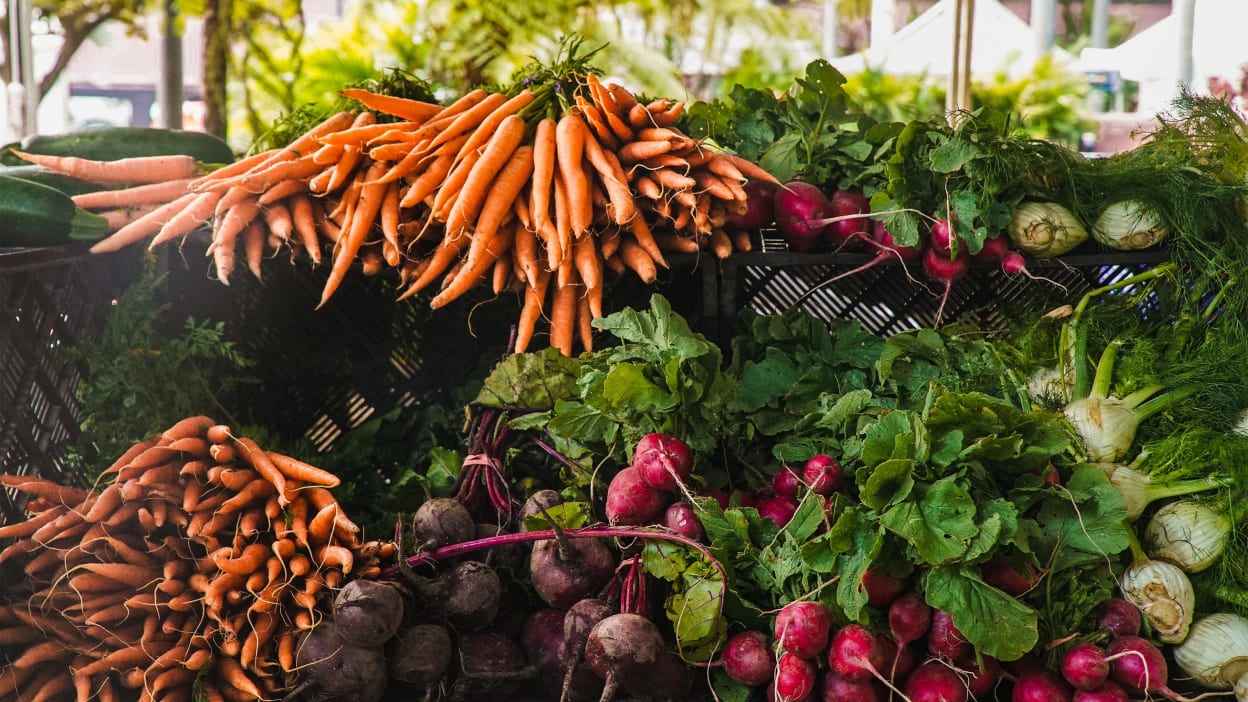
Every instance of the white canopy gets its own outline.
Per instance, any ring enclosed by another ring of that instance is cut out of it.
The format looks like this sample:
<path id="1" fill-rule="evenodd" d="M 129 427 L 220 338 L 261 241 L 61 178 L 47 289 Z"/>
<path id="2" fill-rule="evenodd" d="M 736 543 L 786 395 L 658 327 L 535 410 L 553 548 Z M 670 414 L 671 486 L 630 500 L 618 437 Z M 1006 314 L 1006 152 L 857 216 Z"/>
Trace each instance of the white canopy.
<path id="1" fill-rule="evenodd" d="M 955 5 L 954 0 L 941 0 L 893 35 L 887 42 L 851 55 L 829 59 L 830 63 L 847 75 L 860 72 L 868 68 L 894 74 L 923 74 L 937 78 L 947 77 L 951 72 L 954 33 Z M 1029 25 L 997 0 L 975 0 L 974 7 L 971 60 L 971 75 L 985 76 L 1001 72 L 1013 77 L 1028 73 L 1037 59 L 1035 34 Z M 1063 49 L 1053 49 L 1055 55 L 1062 59 L 1070 59 Z"/>
<path id="2" fill-rule="evenodd" d="M 1140 82 L 1139 111 L 1152 113 L 1164 109 L 1179 92 L 1178 66 L 1181 48 L 1178 16 L 1171 14 L 1118 46 L 1110 49 L 1083 49 L 1077 65 L 1083 71 L 1119 72 L 1122 79 Z M 1216 76 L 1227 78 L 1237 88 L 1242 64 L 1248 63 L 1248 42 L 1244 42 L 1244 32 L 1248 30 L 1248 0 L 1193 0 L 1195 4 L 1192 32 L 1192 91 L 1205 92 L 1209 78 Z"/>

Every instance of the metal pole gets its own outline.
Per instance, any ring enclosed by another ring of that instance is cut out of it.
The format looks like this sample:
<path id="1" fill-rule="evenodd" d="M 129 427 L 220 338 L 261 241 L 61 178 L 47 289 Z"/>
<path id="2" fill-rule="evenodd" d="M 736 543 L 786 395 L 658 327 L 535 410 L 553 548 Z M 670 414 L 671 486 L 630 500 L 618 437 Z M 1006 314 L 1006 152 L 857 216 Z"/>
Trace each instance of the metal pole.
<path id="1" fill-rule="evenodd" d="M 839 0 L 824 0 L 823 5 L 822 38 L 822 54 L 826 59 L 839 55 Z"/>
<path id="2" fill-rule="evenodd" d="M 871 0 L 871 9 L 870 46 L 882 46 L 887 43 L 896 30 L 896 5 L 895 0 Z"/>
<path id="3" fill-rule="evenodd" d="M 1173 11 L 1178 25 L 1176 41 L 1177 41 L 1176 82 L 1181 85 L 1190 88 L 1194 77 L 1193 43 L 1195 0 L 1174 0 Z"/>
<path id="4" fill-rule="evenodd" d="M 32 0 L 9 0 L 9 61 L 11 68 L 11 79 L 6 89 L 9 112 L 8 118 L 15 135 L 20 138 L 37 132 L 38 107 L 40 100 L 39 87 L 34 75 L 33 47 L 31 34 L 32 14 Z"/>
<path id="5" fill-rule="evenodd" d="M 162 23 L 162 56 L 161 79 L 158 88 L 158 102 L 160 109 L 160 126 L 169 129 L 183 129 L 184 80 L 182 54 L 182 38 L 177 23 L 177 15 L 176 0 L 166 0 L 162 5 L 161 19 Z"/>
<path id="6" fill-rule="evenodd" d="M 1092 8 L 1090 46 L 1096 48 L 1108 48 L 1109 44 L 1108 31 L 1111 0 L 1094 0 Z"/>
<path id="7" fill-rule="evenodd" d="M 1035 36 L 1037 57 L 1047 54 L 1054 44 L 1056 28 L 1056 0 L 1031 0 L 1031 16 L 1030 23 Z"/>

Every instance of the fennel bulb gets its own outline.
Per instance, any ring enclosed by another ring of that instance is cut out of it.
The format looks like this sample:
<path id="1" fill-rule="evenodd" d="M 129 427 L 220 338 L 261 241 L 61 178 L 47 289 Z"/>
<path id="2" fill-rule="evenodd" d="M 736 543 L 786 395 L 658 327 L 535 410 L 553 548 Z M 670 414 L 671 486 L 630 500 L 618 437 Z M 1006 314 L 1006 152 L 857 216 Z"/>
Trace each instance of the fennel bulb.
<path id="1" fill-rule="evenodd" d="M 1038 258 L 1049 258 L 1068 253 L 1088 239 L 1088 233 L 1073 212 L 1058 203 L 1029 201 L 1019 203 L 1014 209 L 1006 232 L 1016 249 Z"/>
<path id="2" fill-rule="evenodd" d="M 1148 248 L 1162 242 L 1168 233 L 1168 228 L 1162 220 L 1153 206 L 1136 199 L 1129 199 L 1112 203 L 1102 211 L 1093 226 L 1091 233 L 1094 240 L 1109 248 L 1117 250 L 1135 250 Z"/>
<path id="3" fill-rule="evenodd" d="M 1177 665 L 1194 680 L 1205 687 L 1217 689 L 1230 689 L 1248 674 L 1248 619 L 1229 613 L 1213 613 L 1198 620 L 1191 626 L 1187 639 L 1172 651 Z"/>
<path id="4" fill-rule="evenodd" d="M 1155 513 L 1146 526 L 1143 533 L 1143 546 L 1150 557 L 1171 563 L 1190 573 L 1200 572 L 1213 565 L 1223 552 L 1231 529 L 1231 523 L 1225 516 L 1202 503 L 1194 500 L 1178 500 L 1165 505 Z"/>
<path id="5" fill-rule="evenodd" d="M 1174 644 L 1182 642 L 1187 636 L 1192 622 L 1195 605 L 1195 592 L 1186 574 L 1178 567 L 1162 561 L 1144 560 L 1132 563 L 1123 573 L 1120 583 L 1124 598 L 1138 607 L 1149 622 L 1160 642 Z"/>
<path id="6" fill-rule="evenodd" d="M 1115 486 L 1123 496 L 1127 512 L 1127 520 L 1132 521 L 1138 518 L 1149 504 L 1159 499 L 1179 496 L 1216 488 L 1225 485 L 1224 478 L 1217 476 L 1157 483 L 1152 477 L 1129 465 L 1101 462 L 1100 466 L 1111 484 Z"/>

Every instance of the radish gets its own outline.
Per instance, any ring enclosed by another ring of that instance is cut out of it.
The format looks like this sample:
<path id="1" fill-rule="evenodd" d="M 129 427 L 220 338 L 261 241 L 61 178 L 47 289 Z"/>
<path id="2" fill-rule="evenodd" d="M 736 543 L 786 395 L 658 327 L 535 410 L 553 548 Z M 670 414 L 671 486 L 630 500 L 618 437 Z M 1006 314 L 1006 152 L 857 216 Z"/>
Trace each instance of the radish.
<path id="1" fill-rule="evenodd" d="M 885 652 L 876 635 L 864 626 L 859 624 L 848 624 L 837 631 L 833 637 L 828 650 L 828 660 L 830 668 L 834 673 L 852 681 L 863 681 L 874 678 L 889 688 L 897 691 L 892 682 L 881 671 L 886 662 Z"/>
<path id="2" fill-rule="evenodd" d="M 828 200 L 828 218 L 839 218 L 827 224 L 823 231 L 824 240 L 835 249 L 840 249 L 867 241 L 871 229 L 870 202 L 861 189 L 854 188 L 836 190 Z"/>
<path id="3" fill-rule="evenodd" d="M 727 218 L 728 223 L 735 227 L 743 229 L 760 229 L 775 222 L 774 205 L 775 195 L 779 188 L 778 184 L 765 180 L 753 179 L 746 182 L 743 187 L 746 195 L 746 206 L 743 212 L 730 212 Z"/>
<path id="4" fill-rule="evenodd" d="M 803 481 L 811 491 L 824 496 L 830 495 L 838 489 L 842 475 L 842 469 L 840 463 L 834 458 L 826 454 L 817 454 L 806 461 L 803 468 Z"/>
<path id="5" fill-rule="evenodd" d="M 724 671 L 731 679 L 740 684 L 748 686 L 760 685 L 772 679 L 776 669 L 776 658 L 771 649 L 767 633 L 760 631 L 752 630 L 738 633 L 729 638 L 725 644 L 721 659 Z"/>
<path id="6" fill-rule="evenodd" d="M 972 255 L 975 261 L 989 263 L 1000 263 L 1005 255 L 1011 251 L 1010 244 L 1008 238 L 1004 236 L 996 236 L 985 239 L 979 251 Z"/>
<path id="7" fill-rule="evenodd" d="M 998 554 L 980 566 L 980 574 L 985 583 L 1015 597 L 1019 597 L 1032 589 L 1039 581 L 1040 575 L 1030 563 L 1025 562 L 1021 564 L 1022 570 L 1009 558 L 1002 554 Z"/>
<path id="8" fill-rule="evenodd" d="M 771 485 L 772 493 L 778 496 L 789 496 L 794 497 L 798 495 L 799 489 L 802 482 L 797 470 L 790 466 L 784 465 L 772 477 Z"/>
<path id="9" fill-rule="evenodd" d="M 1111 664 L 1106 660 L 1105 652 L 1098 646 L 1089 642 L 1082 642 L 1076 644 L 1066 651 L 1061 661 L 1061 674 L 1075 688 L 1082 690 L 1091 690 L 1098 687 L 1108 679 Z"/>
<path id="10" fill-rule="evenodd" d="M 802 658 L 816 658 L 827 646 L 833 623 L 833 616 L 826 606 L 813 600 L 803 600 L 788 603 L 777 613 L 773 634 L 781 649 Z"/>
<path id="11" fill-rule="evenodd" d="M 968 698 L 968 689 L 958 673 L 947 665 L 937 662 L 928 662 L 916 668 L 905 680 L 903 688 L 903 695 L 910 702 L 966 702 Z"/>
<path id="12" fill-rule="evenodd" d="M 669 501 L 666 495 L 650 486 L 641 476 L 640 472 L 635 468 L 630 467 L 620 470 L 608 484 L 605 512 L 609 523 L 613 525 L 646 525 L 656 523 L 663 514 Z"/>
<path id="13" fill-rule="evenodd" d="M 964 254 L 951 259 L 947 254 L 940 254 L 934 246 L 926 250 L 922 258 L 922 264 L 925 275 L 934 282 L 943 283 L 945 287 L 935 318 L 935 325 L 939 326 L 945 306 L 951 293 L 953 284 L 967 275 L 970 270 L 970 257 Z"/>
<path id="14" fill-rule="evenodd" d="M 888 634 L 883 632 L 879 632 L 875 635 L 884 653 L 885 661 L 892 661 L 889 678 L 895 680 L 905 678 L 914 668 L 916 663 L 914 649 L 908 645 L 901 645 Z"/>
<path id="15" fill-rule="evenodd" d="M 601 699 L 605 701 L 610 700 L 619 686 L 627 682 L 644 680 L 650 668 L 654 666 L 665 651 L 665 644 L 659 629 L 652 621 L 640 615 L 628 613 L 618 613 L 599 621 L 591 630 L 585 645 L 585 659 L 593 670 L 604 680 L 605 685 Z"/>
<path id="16" fill-rule="evenodd" d="M 1072 694 L 1071 688 L 1057 675 L 1048 671 L 1040 671 L 1018 678 L 1015 682 L 1011 697 L 1011 702 L 1070 702 Z"/>
<path id="17" fill-rule="evenodd" d="M 697 541 L 705 541 L 705 531 L 699 518 L 691 505 L 686 502 L 674 502 L 667 509 L 664 516 L 664 522 L 665 526 L 678 534 Z"/>
<path id="18" fill-rule="evenodd" d="M 952 620 L 952 616 L 948 611 L 933 609 L 926 639 L 927 647 L 931 654 L 949 661 L 963 660 L 972 653 L 972 648 L 967 640 L 958 630 Z"/>
<path id="19" fill-rule="evenodd" d="M 1059 287 L 1065 288 L 1055 281 L 1032 273 L 1028 267 L 1026 259 L 1020 252 L 1011 249 L 1008 237 L 1004 236 L 997 236 L 985 240 L 982 247 L 973 257 L 977 261 L 997 263 L 1005 274 L 1011 276 L 1022 275 L 1034 280 L 1041 280 Z"/>
<path id="20" fill-rule="evenodd" d="M 780 187 L 774 195 L 774 214 L 777 228 L 791 250 L 804 253 L 813 252 L 822 246 L 823 242 L 824 219 L 828 216 L 830 205 L 828 199 L 820 188 L 812 184 L 799 181 L 792 181 Z"/>
<path id="21" fill-rule="evenodd" d="M 1110 632 L 1113 636 L 1123 636 L 1138 635 L 1142 628 L 1142 614 L 1137 606 L 1121 598 L 1108 598 L 1098 605 L 1097 616 L 1097 628 Z"/>
<path id="22" fill-rule="evenodd" d="M 932 609 L 917 592 L 910 591 L 902 595 L 892 602 L 888 611 L 888 621 L 889 629 L 896 641 L 903 645 L 922 638 L 928 631 L 932 621 Z"/>
<path id="23" fill-rule="evenodd" d="M 1144 638 L 1134 635 L 1116 637 L 1106 647 L 1106 659 L 1111 664 L 1110 677 L 1129 691 L 1161 694 L 1172 699 L 1181 699 L 1181 697 L 1168 688 L 1168 667 L 1165 659 L 1156 646 Z"/>
<path id="24" fill-rule="evenodd" d="M 643 481 L 655 490 L 664 491 L 674 490 L 688 480 L 691 475 L 694 461 L 692 451 L 686 443 L 677 437 L 662 433 L 650 433 L 639 440 L 635 448 L 630 465 L 636 470 Z"/>
<path id="25" fill-rule="evenodd" d="M 771 689 L 776 702 L 800 702 L 808 698 L 814 689 L 816 681 L 816 668 L 804 658 L 791 653 L 782 653 L 777 661 L 776 671 Z"/>
<path id="26" fill-rule="evenodd" d="M 1122 687 L 1111 681 L 1107 681 L 1099 687 L 1092 690 L 1076 690 L 1070 702 L 1129 702 L 1129 697 Z"/>
<path id="27" fill-rule="evenodd" d="M 772 520 L 777 526 L 784 527 L 792 519 L 799 505 L 796 497 L 777 495 L 760 500 L 756 508 L 762 518 Z"/>
<path id="28" fill-rule="evenodd" d="M 827 671 L 823 674 L 820 686 L 822 702 L 885 702 L 888 696 L 883 687 L 873 679 L 857 681 L 850 680 L 831 671 Z"/>
<path id="29" fill-rule="evenodd" d="M 869 605 L 879 609 L 887 607 L 904 592 L 906 586 L 905 581 L 898 577 L 881 571 L 877 568 L 869 567 L 864 572 L 862 578 L 862 586 L 866 591 Z"/>
<path id="30" fill-rule="evenodd" d="M 982 655 L 982 665 L 978 665 L 973 662 L 970 666 L 970 675 L 966 681 L 969 697 L 976 700 L 984 700 L 995 699 L 995 690 L 1004 673 L 1004 671 L 998 660 L 990 656 Z"/>

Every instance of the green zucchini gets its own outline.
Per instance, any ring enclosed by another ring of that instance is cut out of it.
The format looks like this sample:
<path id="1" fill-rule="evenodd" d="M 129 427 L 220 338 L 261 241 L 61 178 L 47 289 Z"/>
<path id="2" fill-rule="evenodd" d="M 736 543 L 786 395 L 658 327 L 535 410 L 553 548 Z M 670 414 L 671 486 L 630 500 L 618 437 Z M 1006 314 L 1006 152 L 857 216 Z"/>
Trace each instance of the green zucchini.
<path id="1" fill-rule="evenodd" d="M 23 166 L 0 166 L 0 176 L 14 177 L 43 184 L 53 187 L 70 196 L 107 189 L 112 187 L 80 179 L 42 166 L 30 164 Z"/>
<path id="2" fill-rule="evenodd" d="M 0 175 L 0 247 L 58 246 L 77 240 L 98 240 L 107 233 L 108 225 L 106 219 L 76 206 L 69 196 L 53 187 L 24 179 Z"/>
<path id="3" fill-rule="evenodd" d="M 56 135 L 35 135 L 0 148 L 0 165 L 22 165 L 26 163 L 11 152 L 15 148 L 30 153 L 63 156 L 73 156 L 94 160 L 109 161 L 132 157 L 183 154 L 193 156 L 200 162 L 212 164 L 225 164 L 235 161 L 234 153 L 227 143 L 215 136 L 201 132 L 142 127 L 104 127 Z"/>

